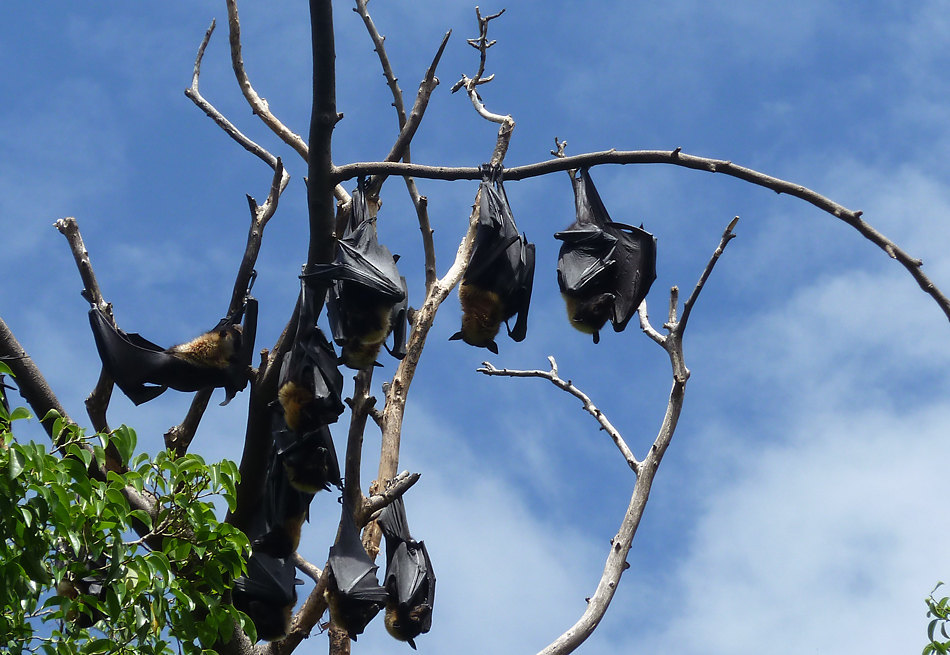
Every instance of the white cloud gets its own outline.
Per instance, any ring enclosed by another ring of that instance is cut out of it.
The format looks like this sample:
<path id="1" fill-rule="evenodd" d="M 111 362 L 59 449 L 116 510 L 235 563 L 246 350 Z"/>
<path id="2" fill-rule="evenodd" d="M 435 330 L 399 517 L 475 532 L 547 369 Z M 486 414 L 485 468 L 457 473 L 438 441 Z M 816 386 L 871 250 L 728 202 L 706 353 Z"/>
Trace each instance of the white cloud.
<path id="1" fill-rule="evenodd" d="M 811 415 L 790 430 L 789 444 L 766 449 L 746 463 L 748 472 L 711 494 L 686 560 L 678 571 L 678 587 L 684 591 L 681 606 L 655 638 L 659 653 L 674 644 L 685 653 L 759 653 L 765 643 L 772 653 L 831 652 L 903 652 L 911 643 L 923 642 L 926 627 L 922 598 L 947 571 L 942 546 L 950 536 L 950 527 L 940 518 L 943 513 L 940 494 L 933 491 L 943 476 L 950 448 L 945 435 L 950 406 L 942 405 L 899 419 L 880 413 L 849 414 L 841 411 Z"/>

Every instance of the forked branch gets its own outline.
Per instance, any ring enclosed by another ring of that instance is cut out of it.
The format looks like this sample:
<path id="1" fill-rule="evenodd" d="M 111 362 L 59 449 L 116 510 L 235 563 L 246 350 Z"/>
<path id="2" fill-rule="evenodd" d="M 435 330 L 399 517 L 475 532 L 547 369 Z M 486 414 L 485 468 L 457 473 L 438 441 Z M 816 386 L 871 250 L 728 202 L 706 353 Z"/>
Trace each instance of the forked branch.
<path id="1" fill-rule="evenodd" d="M 552 367 L 550 371 L 525 371 L 498 369 L 486 362 L 478 371 L 489 376 L 520 377 L 537 377 L 549 380 L 559 388 L 582 400 L 586 409 L 610 435 L 637 477 L 631 499 L 618 531 L 613 537 L 602 577 L 594 593 L 588 600 L 586 610 L 577 622 L 557 639 L 539 653 L 539 655 L 565 655 L 572 652 L 590 636 L 605 614 L 620 581 L 622 574 L 629 566 L 626 560 L 649 496 L 655 474 L 673 436 L 682 409 L 688 373 L 683 362 L 682 338 L 686 326 L 685 317 L 688 312 L 684 309 L 684 320 L 676 320 L 676 300 L 678 294 L 674 286 L 671 296 L 670 320 L 665 326 L 669 333 L 668 337 L 653 338 L 669 353 L 673 376 L 673 383 L 666 412 L 656 439 L 642 462 L 636 460 L 620 435 L 602 412 L 595 407 L 588 397 L 571 383 L 560 379 L 554 357 L 548 357 Z M 738 219 L 734 219 L 726 229 L 719 245 L 713 254 L 690 297 L 690 308 L 694 304 L 722 251 L 733 237 L 732 231 Z M 642 324 L 648 325 L 645 301 L 639 309 Z"/>

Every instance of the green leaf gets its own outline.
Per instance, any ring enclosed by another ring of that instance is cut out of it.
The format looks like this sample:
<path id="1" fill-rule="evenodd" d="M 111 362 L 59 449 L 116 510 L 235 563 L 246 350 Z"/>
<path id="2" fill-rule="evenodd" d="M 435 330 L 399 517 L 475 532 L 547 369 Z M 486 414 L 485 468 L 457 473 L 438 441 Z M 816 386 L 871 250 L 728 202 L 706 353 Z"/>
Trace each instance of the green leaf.
<path id="1" fill-rule="evenodd" d="M 24 407 L 18 407 L 12 410 L 10 417 L 10 421 L 13 421 L 33 418 L 31 413 Z"/>
<path id="2" fill-rule="evenodd" d="M 25 458 L 22 452 L 17 448 L 11 448 L 10 457 L 10 461 L 8 471 L 8 478 L 12 480 L 16 479 L 22 472 L 24 468 Z"/>
<path id="3" fill-rule="evenodd" d="M 108 653 L 112 652 L 114 644 L 110 639 L 98 639 L 91 642 L 86 646 L 85 652 L 90 654 L 95 653 Z"/>
<path id="4" fill-rule="evenodd" d="M 145 525 L 148 530 L 152 530 L 152 522 L 151 517 L 148 513 L 143 510 L 135 509 L 137 510 L 132 510 L 129 514 L 129 520 L 136 520 L 141 521 Z"/>

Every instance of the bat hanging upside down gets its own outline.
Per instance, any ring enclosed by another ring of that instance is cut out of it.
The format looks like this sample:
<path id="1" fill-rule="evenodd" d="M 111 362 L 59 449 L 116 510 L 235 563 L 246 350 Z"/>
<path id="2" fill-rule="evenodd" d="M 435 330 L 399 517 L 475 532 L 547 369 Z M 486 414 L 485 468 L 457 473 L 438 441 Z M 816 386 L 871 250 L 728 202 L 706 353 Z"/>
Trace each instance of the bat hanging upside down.
<path id="1" fill-rule="evenodd" d="M 385 623 L 387 630 L 395 639 L 406 642 L 415 650 L 414 638 L 430 630 L 435 593 L 436 578 L 424 542 L 412 539 L 408 527 L 403 498 L 399 497 L 383 510 L 378 519 L 378 523 L 386 539 L 387 563 L 384 585 L 387 592 Z"/>
<path id="2" fill-rule="evenodd" d="M 343 236 L 338 240 L 336 260 L 330 264 L 315 264 L 301 277 L 328 285 L 327 311 L 333 338 L 342 348 L 341 361 L 350 368 L 362 369 L 376 364 L 376 359 L 390 333 L 395 337 L 393 349 L 385 348 L 399 360 L 406 355 L 408 296 L 405 278 L 399 275 L 395 257 L 378 241 L 376 218 L 370 216 L 364 189 L 365 180 L 361 177 L 352 197 L 352 211 Z"/>
<path id="3" fill-rule="evenodd" d="M 647 295 L 656 275 L 656 238 L 642 229 L 612 221 L 586 169 L 580 169 L 578 177 L 572 177 L 576 204 L 576 221 L 565 231 L 557 232 L 554 236 L 563 242 L 558 259 L 558 284 L 566 303 L 570 324 L 581 332 L 592 334 L 594 343 L 599 343 L 599 332 L 609 319 L 616 332 L 622 332 Z"/>
<path id="4" fill-rule="evenodd" d="M 459 289 L 459 298 L 463 313 L 461 330 L 452 336 L 450 340 L 462 339 L 470 345 L 486 348 L 497 355 L 498 349 L 494 339 L 503 323 L 518 314 L 514 328 L 508 328 L 508 335 L 518 343 L 525 338 L 527 330 L 527 317 L 533 282 L 535 262 L 535 245 L 527 242 L 526 237 L 519 233 L 514 221 L 502 183 L 503 168 L 483 165 L 480 188 L 479 216 L 470 261 Z"/>
<path id="5" fill-rule="evenodd" d="M 366 626 L 386 604 L 387 592 L 379 584 L 376 574 L 378 568 L 364 550 L 350 505 L 344 501 L 338 542 L 330 549 L 328 563 L 330 576 L 326 594 L 332 621 L 346 630 L 353 642 Z"/>

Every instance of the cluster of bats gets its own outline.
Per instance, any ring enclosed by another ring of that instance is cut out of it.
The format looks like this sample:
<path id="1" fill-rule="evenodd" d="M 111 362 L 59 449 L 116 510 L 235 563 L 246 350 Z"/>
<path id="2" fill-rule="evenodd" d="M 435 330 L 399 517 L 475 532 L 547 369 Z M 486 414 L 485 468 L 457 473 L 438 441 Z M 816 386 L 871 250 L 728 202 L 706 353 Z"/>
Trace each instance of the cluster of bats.
<path id="1" fill-rule="evenodd" d="M 343 413 L 341 364 L 356 370 L 375 365 L 382 347 L 399 360 L 406 355 L 408 296 L 405 278 L 399 275 L 396 257 L 378 240 L 375 216 L 371 216 L 361 178 L 333 262 L 308 266 L 302 271 L 297 331 L 292 346 L 281 361 L 278 397 L 272 404 L 272 446 L 264 488 L 248 536 L 253 546 L 246 573 L 233 584 L 233 603 L 253 620 L 259 637 L 273 642 L 287 636 L 297 597 L 294 556 L 315 493 L 343 485 L 329 426 Z M 656 276 L 656 239 L 642 229 L 611 221 L 586 168 L 572 175 L 577 221 L 553 236 L 562 241 L 556 274 L 572 326 L 599 341 L 599 332 L 609 319 L 615 331 L 623 330 L 647 294 Z M 333 621 L 346 629 L 353 640 L 384 606 L 388 632 L 415 648 L 414 638 L 430 630 L 436 580 L 425 546 L 410 537 L 403 499 L 399 496 L 376 518 L 386 539 L 387 565 L 382 587 L 377 578 L 377 567 L 363 548 L 353 508 L 344 502 L 338 542 L 329 551 L 328 603 Z M 220 386 L 226 389 L 226 403 L 247 384 L 256 330 L 257 304 L 248 287 L 243 306 L 211 330 L 190 342 L 164 349 L 133 333 L 124 333 L 97 306 L 90 310 L 90 322 L 104 369 L 136 405 L 152 400 L 168 388 L 184 391 Z M 535 248 L 516 227 L 502 182 L 502 167 L 482 166 L 479 214 L 470 261 L 459 289 L 462 318 L 461 330 L 450 338 L 498 353 L 495 339 L 503 321 L 512 340 L 524 340 L 535 267 Z M 316 322 L 324 299 L 333 339 L 342 350 L 339 358 Z"/>

